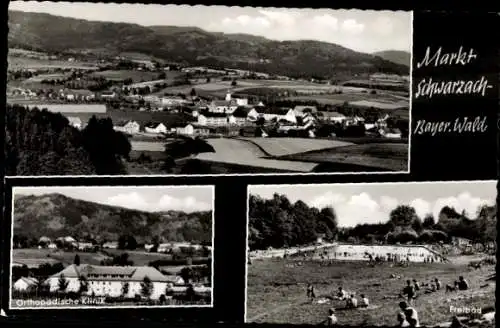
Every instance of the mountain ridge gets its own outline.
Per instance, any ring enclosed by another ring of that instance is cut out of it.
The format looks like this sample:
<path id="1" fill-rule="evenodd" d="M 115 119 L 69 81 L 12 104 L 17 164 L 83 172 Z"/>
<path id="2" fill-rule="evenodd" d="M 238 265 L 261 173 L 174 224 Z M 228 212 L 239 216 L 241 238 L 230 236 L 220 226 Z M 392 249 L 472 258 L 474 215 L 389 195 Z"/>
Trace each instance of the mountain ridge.
<path id="1" fill-rule="evenodd" d="M 231 67 L 243 69 L 250 69 L 273 74 L 295 77 L 310 77 L 332 78 L 341 73 L 353 75 L 379 72 L 405 75 L 409 74 L 408 67 L 388 61 L 378 56 L 354 51 L 337 44 L 309 40 L 291 41 L 276 41 L 253 35 L 209 32 L 196 27 L 156 26 L 142 26 L 137 24 L 91 21 L 46 14 L 15 11 L 9 10 L 9 46 L 29 47 L 51 52 L 60 52 L 75 49 L 107 49 L 110 53 L 133 52 L 142 53 L 163 59 L 193 65 L 204 65 L 216 67 Z"/>
<path id="2" fill-rule="evenodd" d="M 88 238 L 99 240 L 116 240 L 122 235 L 133 235 L 138 242 L 149 242 L 154 237 L 158 237 L 172 241 L 185 241 L 208 242 L 212 240 L 212 211 L 203 211 L 188 213 L 180 211 L 147 212 L 82 200 L 55 193 L 37 196 L 33 195 L 23 195 L 14 197 L 14 234 L 26 236 L 37 239 L 43 236 L 54 238 L 68 235 L 83 239 Z"/>
<path id="3" fill-rule="evenodd" d="M 387 50 L 383 51 L 379 51 L 374 53 L 373 54 L 382 58 L 386 60 L 397 64 L 404 65 L 408 67 L 410 67 L 411 63 L 411 53 L 406 51 L 396 50 Z"/>

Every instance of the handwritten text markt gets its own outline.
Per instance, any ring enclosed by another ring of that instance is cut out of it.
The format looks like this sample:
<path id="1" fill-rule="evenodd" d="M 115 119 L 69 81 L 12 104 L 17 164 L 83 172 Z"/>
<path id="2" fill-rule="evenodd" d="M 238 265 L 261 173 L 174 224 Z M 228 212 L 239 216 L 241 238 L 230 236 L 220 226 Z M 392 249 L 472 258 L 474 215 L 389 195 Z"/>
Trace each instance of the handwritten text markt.
<path id="1" fill-rule="evenodd" d="M 424 78 L 417 84 L 417 90 L 414 96 L 416 98 L 431 98 L 435 95 L 480 95 L 484 97 L 488 89 L 492 88 L 485 76 L 481 76 L 481 78 L 474 80 L 463 80 L 433 81 L 432 77 Z M 436 121 L 421 119 L 416 122 L 413 134 L 420 135 L 428 135 L 433 136 L 450 133 L 483 133 L 488 130 L 487 115 L 472 117 L 457 117 L 448 120 Z M 431 48 L 427 47 L 424 58 L 417 65 L 417 69 L 428 66 L 451 66 L 458 65 L 465 66 L 477 59 L 478 53 L 472 48 L 465 52 L 462 46 L 456 52 L 444 53 L 441 46 L 431 56 Z"/>
<path id="2" fill-rule="evenodd" d="M 474 80 L 460 80 L 434 81 L 432 77 L 422 79 L 417 85 L 417 89 L 414 95 L 415 99 L 422 98 L 431 98 L 435 95 L 455 95 L 472 94 L 485 96 L 488 89 L 492 88 L 488 80 L 484 75 L 480 79 Z M 444 53 L 441 46 L 431 55 L 431 47 L 427 47 L 423 60 L 417 63 L 417 69 L 428 66 L 432 66 L 436 67 L 443 66 L 455 66 L 453 65 L 466 66 L 478 58 L 478 53 L 472 48 L 465 52 L 462 46 L 458 50 L 458 52 Z"/>

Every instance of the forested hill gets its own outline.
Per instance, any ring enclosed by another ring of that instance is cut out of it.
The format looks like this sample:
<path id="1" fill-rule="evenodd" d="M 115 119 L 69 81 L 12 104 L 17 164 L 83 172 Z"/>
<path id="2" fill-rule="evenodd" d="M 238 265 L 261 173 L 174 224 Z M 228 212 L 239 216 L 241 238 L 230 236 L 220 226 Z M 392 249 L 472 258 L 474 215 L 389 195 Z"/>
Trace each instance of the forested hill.
<path id="1" fill-rule="evenodd" d="M 411 66 L 411 53 L 404 51 L 390 50 L 386 50 L 388 51 L 382 51 L 374 53 L 374 55 L 378 56 L 386 60 L 391 62 L 409 67 Z"/>
<path id="2" fill-rule="evenodd" d="M 117 207 L 95 203 L 72 198 L 59 194 L 48 194 L 40 196 L 31 196 L 16 195 L 14 203 L 14 235 L 37 239 L 43 236 L 54 238 L 66 236 L 72 236 L 78 239 L 86 239 L 90 238 L 99 241 L 116 241 L 121 236 L 133 236 L 138 243 L 151 242 L 154 238 L 159 240 L 176 241 L 212 242 L 212 211 L 187 213 L 176 211 L 154 213 Z"/>
<path id="3" fill-rule="evenodd" d="M 206 65 L 216 67 L 248 69 L 273 74 L 309 78 L 333 78 L 339 74 L 348 75 L 380 72 L 409 75 L 408 66 L 394 63 L 372 54 L 360 53 L 336 44 L 314 41 L 275 41 L 260 37 L 238 34 L 211 33 L 194 27 L 158 26 L 148 27 L 132 24 L 89 21 L 50 15 L 42 13 L 31 13 L 16 11 L 9 11 L 9 46 L 52 52 L 77 51 L 104 51 L 115 55 L 122 52 L 132 52 L 141 53 L 165 60 L 180 62 L 189 65 Z"/>
<path id="4" fill-rule="evenodd" d="M 82 132 L 70 125 L 68 119 L 59 113 L 53 113 L 46 110 L 32 109 L 16 105 L 7 105 L 5 113 L 5 135 L 4 153 L 5 157 L 4 168 L 6 175 L 38 176 L 43 175 L 111 175 L 126 174 L 122 159 L 127 159 L 132 147 L 128 139 L 123 133 L 113 130 L 113 123 L 110 118 L 99 119 L 92 117 Z"/>
<path id="5" fill-rule="evenodd" d="M 393 209 L 385 223 L 373 224 L 362 224 L 351 227 L 338 227 L 336 209 L 329 207 L 321 209 L 309 206 L 300 200 L 294 203 L 290 202 L 286 196 L 277 194 L 270 199 L 266 199 L 250 194 L 249 207 L 249 249 L 257 249 L 278 248 L 302 245 L 315 242 L 320 236 L 326 239 L 352 243 L 418 243 L 449 242 L 452 237 L 462 237 L 480 243 L 496 242 L 496 205 L 492 206 L 484 205 L 477 209 L 477 213 L 458 213 L 454 208 L 447 206 L 443 207 L 438 218 L 429 215 L 423 218 L 419 217 L 413 207 L 406 205 L 400 205 Z"/>

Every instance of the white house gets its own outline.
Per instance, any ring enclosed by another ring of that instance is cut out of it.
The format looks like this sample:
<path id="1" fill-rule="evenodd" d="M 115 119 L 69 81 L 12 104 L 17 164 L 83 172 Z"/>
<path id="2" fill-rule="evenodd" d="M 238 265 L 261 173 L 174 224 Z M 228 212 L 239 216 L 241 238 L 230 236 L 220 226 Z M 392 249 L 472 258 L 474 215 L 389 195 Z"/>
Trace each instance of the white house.
<path id="1" fill-rule="evenodd" d="M 27 291 L 31 289 L 36 287 L 39 283 L 37 279 L 32 277 L 22 277 L 16 281 L 13 285 L 13 288 L 18 291 Z"/>
<path id="2" fill-rule="evenodd" d="M 78 117 L 67 117 L 68 120 L 70 125 L 78 129 L 82 129 L 82 120 Z"/>
<path id="3" fill-rule="evenodd" d="M 318 111 L 316 106 L 308 106 L 298 105 L 296 106 L 295 106 L 293 110 L 294 110 L 295 116 L 303 116 L 307 113 L 310 112 L 308 113 L 316 114 Z"/>
<path id="4" fill-rule="evenodd" d="M 118 247 L 118 242 L 107 242 L 103 244 L 103 248 L 108 249 L 117 249 Z"/>
<path id="5" fill-rule="evenodd" d="M 172 97 L 166 96 L 161 98 L 161 103 L 162 105 L 167 107 L 170 106 L 174 106 L 181 105 L 187 102 L 188 101 L 180 97 Z"/>
<path id="6" fill-rule="evenodd" d="M 56 244 L 54 243 L 49 243 L 47 247 L 50 249 L 57 249 L 58 248 Z"/>
<path id="7" fill-rule="evenodd" d="M 202 126 L 223 126 L 229 124 L 228 117 L 226 114 L 220 113 L 212 113 L 208 112 L 210 113 L 199 114 L 197 118 L 197 123 Z"/>
<path id="8" fill-rule="evenodd" d="M 191 136 L 194 134 L 194 129 L 193 125 L 189 124 L 185 125 L 187 126 L 181 127 L 176 128 L 176 133 L 180 135 L 184 135 Z"/>
<path id="9" fill-rule="evenodd" d="M 167 132 L 167 127 L 162 123 L 150 123 L 145 126 L 145 132 L 150 133 L 156 134 L 165 133 Z"/>
<path id="10" fill-rule="evenodd" d="M 85 242 L 78 242 L 78 250 L 79 250 L 83 251 L 90 250 L 95 246 L 91 243 Z"/>
<path id="11" fill-rule="evenodd" d="M 323 120 L 328 121 L 335 123 L 343 123 L 347 118 L 346 116 L 340 113 L 336 112 L 322 112 L 321 111 Z"/>
<path id="12" fill-rule="evenodd" d="M 238 107 L 239 106 L 236 101 L 231 99 L 232 100 L 215 100 L 209 103 L 207 107 L 209 112 L 214 113 L 221 113 L 232 114 Z"/>
<path id="13" fill-rule="evenodd" d="M 185 285 L 186 283 L 183 278 L 177 275 L 166 275 L 165 278 L 167 279 L 168 283 L 167 283 L 169 287 L 180 286 Z"/>
<path id="14" fill-rule="evenodd" d="M 144 266 L 140 267 L 128 266 L 97 266 L 84 264 L 78 266 L 74 264 L 67 267 L 60 272 L 49 277 L 44 283 L 48 285 L 51 292 L 55 292 L 59 290 L 60 280 L 63 279 L 68 283 L 65 292 L 78 292 L 82 283 L 82 277 L 86 278 L 87 290 L 86 294 L 91 295 L 116 297 L 123 296 L 127 298 L 132 298 L 137 295 L 141 295 L 142 286 L 141 285 L 146 277 L 151 281 L 152 287 L 150 298 L 156 300 L 165 294 L 166 288 L 169 281 L 161 272 L 152 267 Z M 124 289 L 129 290 L 124 295 Z M 128 288 L 123 287 L 127 284 Z"/>
<path id="15" fill-rule="evenodd" d="M 269 121 L 276 120 L 278 121 L 283 120 L 287 121 L 287 122 L 296 124 L 297 120 L 293 109 L 279 108 L 255 108 L 258 112 L 260 117 L 263 117 L 265 121 Z"/>
<path id="16" fill-rule="evenodd" d="M 113 91 L 105 91 L 101 93 L 101 98 L 108 99 L 112 99 L 116 97 L 117 96 L 115 92 Z"/>
<path id="17" fill-rule="evenodd" d="M 140 125 L 138 122 L 134 121 L 129 121 L 122 125 L 118 125 L 114 126 L 114 130 L 130 134 L 134 134 L 139 132 L 140 130 Z"/>

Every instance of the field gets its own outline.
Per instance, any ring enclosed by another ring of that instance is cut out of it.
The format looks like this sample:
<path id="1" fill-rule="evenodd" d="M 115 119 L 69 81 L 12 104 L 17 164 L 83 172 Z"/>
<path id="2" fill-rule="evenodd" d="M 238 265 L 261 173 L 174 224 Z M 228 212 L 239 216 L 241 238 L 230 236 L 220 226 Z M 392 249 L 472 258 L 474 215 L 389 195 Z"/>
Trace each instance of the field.
<path id="1" fill-rule="evenodd" d="M 267 169 L 274 169 L 280 171 L 309 172 L 313 170 L 316 165 L 315 163 L 309 163 L 293 161 L 269 159 L 263 158 L 268 155 L 260 148 L 256 145 L 248 141 L 228 138 L 220 138 L 216 139 L 208 139 L 209 144 L 215 149 L 215 153 L 206 153 L 198 154 L 196 158 L 204 161 L 229 164 L 230 165 L 241 165 L 249 167 L 261 167 Z"/>
<path id="2" fill-rule="evenodd" d="M 255 144 L 269 156 L 283 156 L 317 150 L 334 148 L 351 145 L 353 143 L 323 139 L 301 138 L 239 138 L 239 139 L 248 141 Z"/>
<path id="3" fill-rule="evenodd" d="M 59 262 L 65 265 L 69 265 L 73 263 L 75 255 L 78 254 L 82 263 L 88 264 L 99 265 L 102 260 L 108 259 L 115 255 L 119 255 L 125 253 L 129 254 L 129 259 L 133 262 L 135 266 L 147 266 L 149 262 L 160 260 L 171 260 L 173 256 L 160 253 L 151 253 L 140 250 L 129 250 L 105 249 L 101 252 L 91 253 L 93 252 L 71 251 L 64 251 L 45 249 L 13 249 L 13 262 L 21 264 L 25 264 L 32 267 L 45 263 L 55 263 Z"/>
<path id="4" fill-rule="evenodd" d="M 59 79 L 61 80 L 66 78 L 70 75 L 68 74 L 61 73 L 57 74 L 42 74 L 29 78 L 22 82 L 25 83 L 39 83 L 43 81 L 44 80 L 55 80 Z"/>
<path id="5" fill-rule="evenodd" d="M 329 308 L 335 307 L 340 325 L 355 326 L 395 326 L 400 292 L 407 278 L 425 282 L 438 277 L 444 285 L 456 280 L 458 275 L 464 275 L 472 289 L 463 293 L 469 297 L 462 299 L 457 299 L 458 294 L 445 294 L 444 290 L 431 294 L 422 294 L 415 300 L 415 307 L 418 312 L 421 325 L 425 326 L 450 321 L 452 315 L 449 310 L 450 305 L 482 307 L 484 314 L 486 308 L 495 308 L 495 281 L 486 282 L 486 278 L 496 271 L 493 265 L 474 271 L 469 270 L 466 263 L 432 264 L 419 264 L 413 263 L 408 267 L 392 267 L 387 263 L 373 267 L 364 262 L 340 262 L 328 266 L 315 262 L 302 261 L 302 266 L 292 260 L 264 259 L 266 260 L 255 260 L 248 268 L 246 321 L 257 323 L 284 324 L 318 324 L 326 319 Z M 370 299 L 371 307 L 365 310 L 343 310 L 344 302 L 332 301 L 322 304 L 306 302 L 306 285 L 311 282 L 316 288 L 317 297 L 333 295 L 340 285 L 349 293 L 364 294 Z M 392 279 L 390 274 L 399 275 L 400 279 Z"/>
<path id="6" fill-rule="evenodd" d="M 327 163 L 332 163 L 356 165 L 379 168 L 383 170 L 398 171 L 408 171 L 408 143 L 395 143 L 389 142 L 387 143 L 378 143 L 361 144 L 335 148 L 308 152 L 298 154 L 281 156 L 280 159 L 289 160 L 295 160 L 304 162 Z"/>
<path id="7" fill-rule="evenodd" d="M 75 255 L 79 255 L 82 263 L 99 265 L 102 260 L 109 258 L 105 255 L 100 253 L 74 252 L 66 252 L 48 249 L 14 249 L 12 254 L 14 262 L 25 263 L 32 263 L 37 265 L 48 262 L 60 262 L 65 265 L 69 265 L 73 263 Z"/>
<path id="8" fill-rule="evenodd" d="M 36 107 L 39 109 L 46 109 L 51 112 L 57 112 L 65 114 L 69 113 L 73 114 L 70 116 L 79 116 L 80 114 L 84 114 L 89 115 L 89 119 L 93 114 L 105 114 L 107 109 L 106 110 L 106 105 L 102 104 L 41 104 L 34 101 L 13 101 L 13 103 L 28 106 L 26 107 L 32 108 Z"/>
<path id="9" fill-rule="evenodd" d="M 163 152 L 165 149 L 165 142 L 161 142 L 141 141 L 131 141 L 132 150 L 139 152 L 144 152 L 142 151 L 149 152 Z"/>
<path id="10" fill-rule="evenodd" d="M 130 78 L 135 83 L 153 80 L 157 80 L 158 73 L 146 71 L 130 70 L 108 70 L 102 71 L 92 73 L 92 76 L 103 77 L 109 80 L 124 80 Z"/>
<path id="11" fill-rule="evenodd" d="M 38 59 L 23 57 L 12 56 L 8 56 L 8 70 L 33 69 L 71 69 L 94 70 L 98 70 L 97 66 L 91 63 L 79 62 L 72 62 L 60 60 L 50 60 Z"/>

